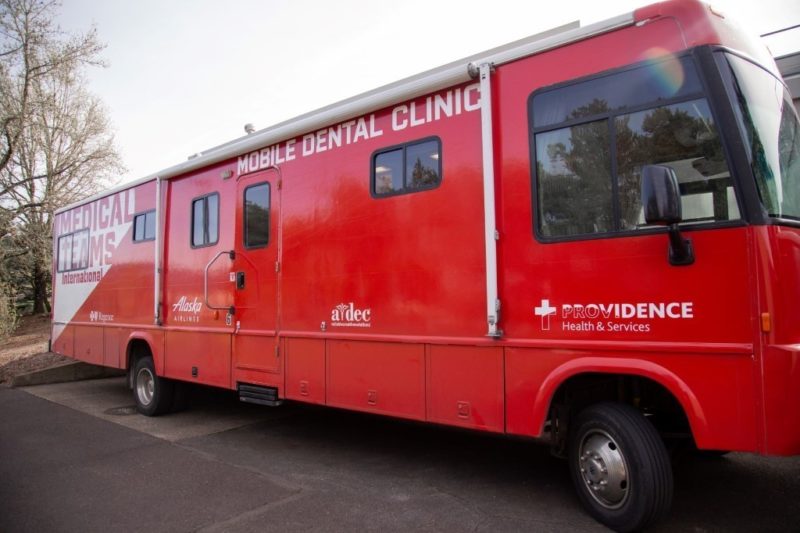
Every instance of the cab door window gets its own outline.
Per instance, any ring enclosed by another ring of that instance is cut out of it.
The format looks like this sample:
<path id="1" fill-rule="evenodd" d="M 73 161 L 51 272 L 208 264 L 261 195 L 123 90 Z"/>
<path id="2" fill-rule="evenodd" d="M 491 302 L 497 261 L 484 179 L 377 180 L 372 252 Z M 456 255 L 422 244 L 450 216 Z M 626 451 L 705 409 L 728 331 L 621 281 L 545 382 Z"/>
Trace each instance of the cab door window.
<path id="1" fill-rule="evenodd" d="M 740 219 L 740 214 L 718 129 L 690 57 L 668 57 L 663 60 L 534 92 L 529 100 L 529 118 L 532 133 L 534 165 L 534 226 L 536 235 L 544 241 L 610 235 L 650 228 L 644 221 L 641 199 L 641 168 L 649 164 L 667 165 L 674 170 L 679 182 L 684 223 L 697 224 L 716 223 Z"/>

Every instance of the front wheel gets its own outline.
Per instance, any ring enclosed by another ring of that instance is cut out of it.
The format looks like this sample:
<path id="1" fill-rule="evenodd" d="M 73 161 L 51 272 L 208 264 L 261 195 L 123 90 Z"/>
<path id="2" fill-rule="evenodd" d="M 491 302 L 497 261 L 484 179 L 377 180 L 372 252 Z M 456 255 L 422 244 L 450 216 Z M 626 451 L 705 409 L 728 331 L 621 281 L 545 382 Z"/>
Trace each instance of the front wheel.
<path id="1" fill-rule="evenodd" d="M 157 376 L 154 368 L 153 359 L 149 356 L 138 359 L 134 367 L 133 380 L 133 392 L 138 412 L 148 416 L 156 416 L 168 412 L 172 405 L 174 384 L 169 380 Z"/>
<path id="2" fill-rule="evenodd" d="M 642 529 L 665 516 L 670 508 L 673 490 L 672 472 L 666 448 L 654 427 L 640 412 L 627 405 L 615 403 L 602 403 L 587 408 L 578 415 L 570 432 L 569 455 L 570 473 L 582 504 L 596 520 L 617 531 L 634 531 Z"/>

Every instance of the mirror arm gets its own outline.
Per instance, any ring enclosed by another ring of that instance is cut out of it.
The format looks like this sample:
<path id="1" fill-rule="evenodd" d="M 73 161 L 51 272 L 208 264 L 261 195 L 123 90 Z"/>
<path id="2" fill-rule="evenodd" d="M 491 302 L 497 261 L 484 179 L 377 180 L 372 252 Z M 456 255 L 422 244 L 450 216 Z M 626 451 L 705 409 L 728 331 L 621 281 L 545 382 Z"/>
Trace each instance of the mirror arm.
<path id="1" fill-rule="evenodd" d="M 691 240 L 687 238 L 683 238 L 677 223 L 668 225 L 670 243 L 669 248 L 669 260 L 671 265 L 676 266 L 687 266 L 694 263 L 695 257 Z"/>

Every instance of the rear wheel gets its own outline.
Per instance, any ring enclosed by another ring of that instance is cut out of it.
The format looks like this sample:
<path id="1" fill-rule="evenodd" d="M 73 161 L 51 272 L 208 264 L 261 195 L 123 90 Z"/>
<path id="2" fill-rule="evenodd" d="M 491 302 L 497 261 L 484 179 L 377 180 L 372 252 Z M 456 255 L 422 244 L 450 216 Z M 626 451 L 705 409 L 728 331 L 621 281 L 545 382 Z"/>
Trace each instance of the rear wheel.
<path id="1" fill-rule="evenodd" d="M 174 384 L 169 380 L 157 376 L 151 356 L 146 356 L 137 360 L 134 368 L 133 379 L 133 392 L 138 411 L 147 416 L 156 416 L 168 412 L 172 405 L 174 390 Z"/>
<path id="2" fill-rule="evenodd" d="M 635 531 L 643 528 L 663 517 L 669 510 L 672 498 L 673 482 L 671 467 L 666 449 L 656 430 L 642 414 L 628 405 L 613 403 L 604 403 L 592 406 L 581 412 L 572 426 L 569 445 L 569 465 L 572 479 L 582 503 L 594 518 L 616 531 Z"/>

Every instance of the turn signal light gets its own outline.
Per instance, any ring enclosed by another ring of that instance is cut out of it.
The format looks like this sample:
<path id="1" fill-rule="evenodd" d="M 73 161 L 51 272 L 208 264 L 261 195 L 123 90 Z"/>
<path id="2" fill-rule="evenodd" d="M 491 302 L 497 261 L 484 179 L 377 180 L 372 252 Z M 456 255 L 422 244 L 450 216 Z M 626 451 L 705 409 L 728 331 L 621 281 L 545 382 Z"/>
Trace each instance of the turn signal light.
<path id="1" fill-rule="evenodd" d="M 761 314 L 761 326 L 762 332 L 767 333 L 771 332 L 772 327 L 771 320 L 771 316 L 769 312 L 765 312 Z"/>

